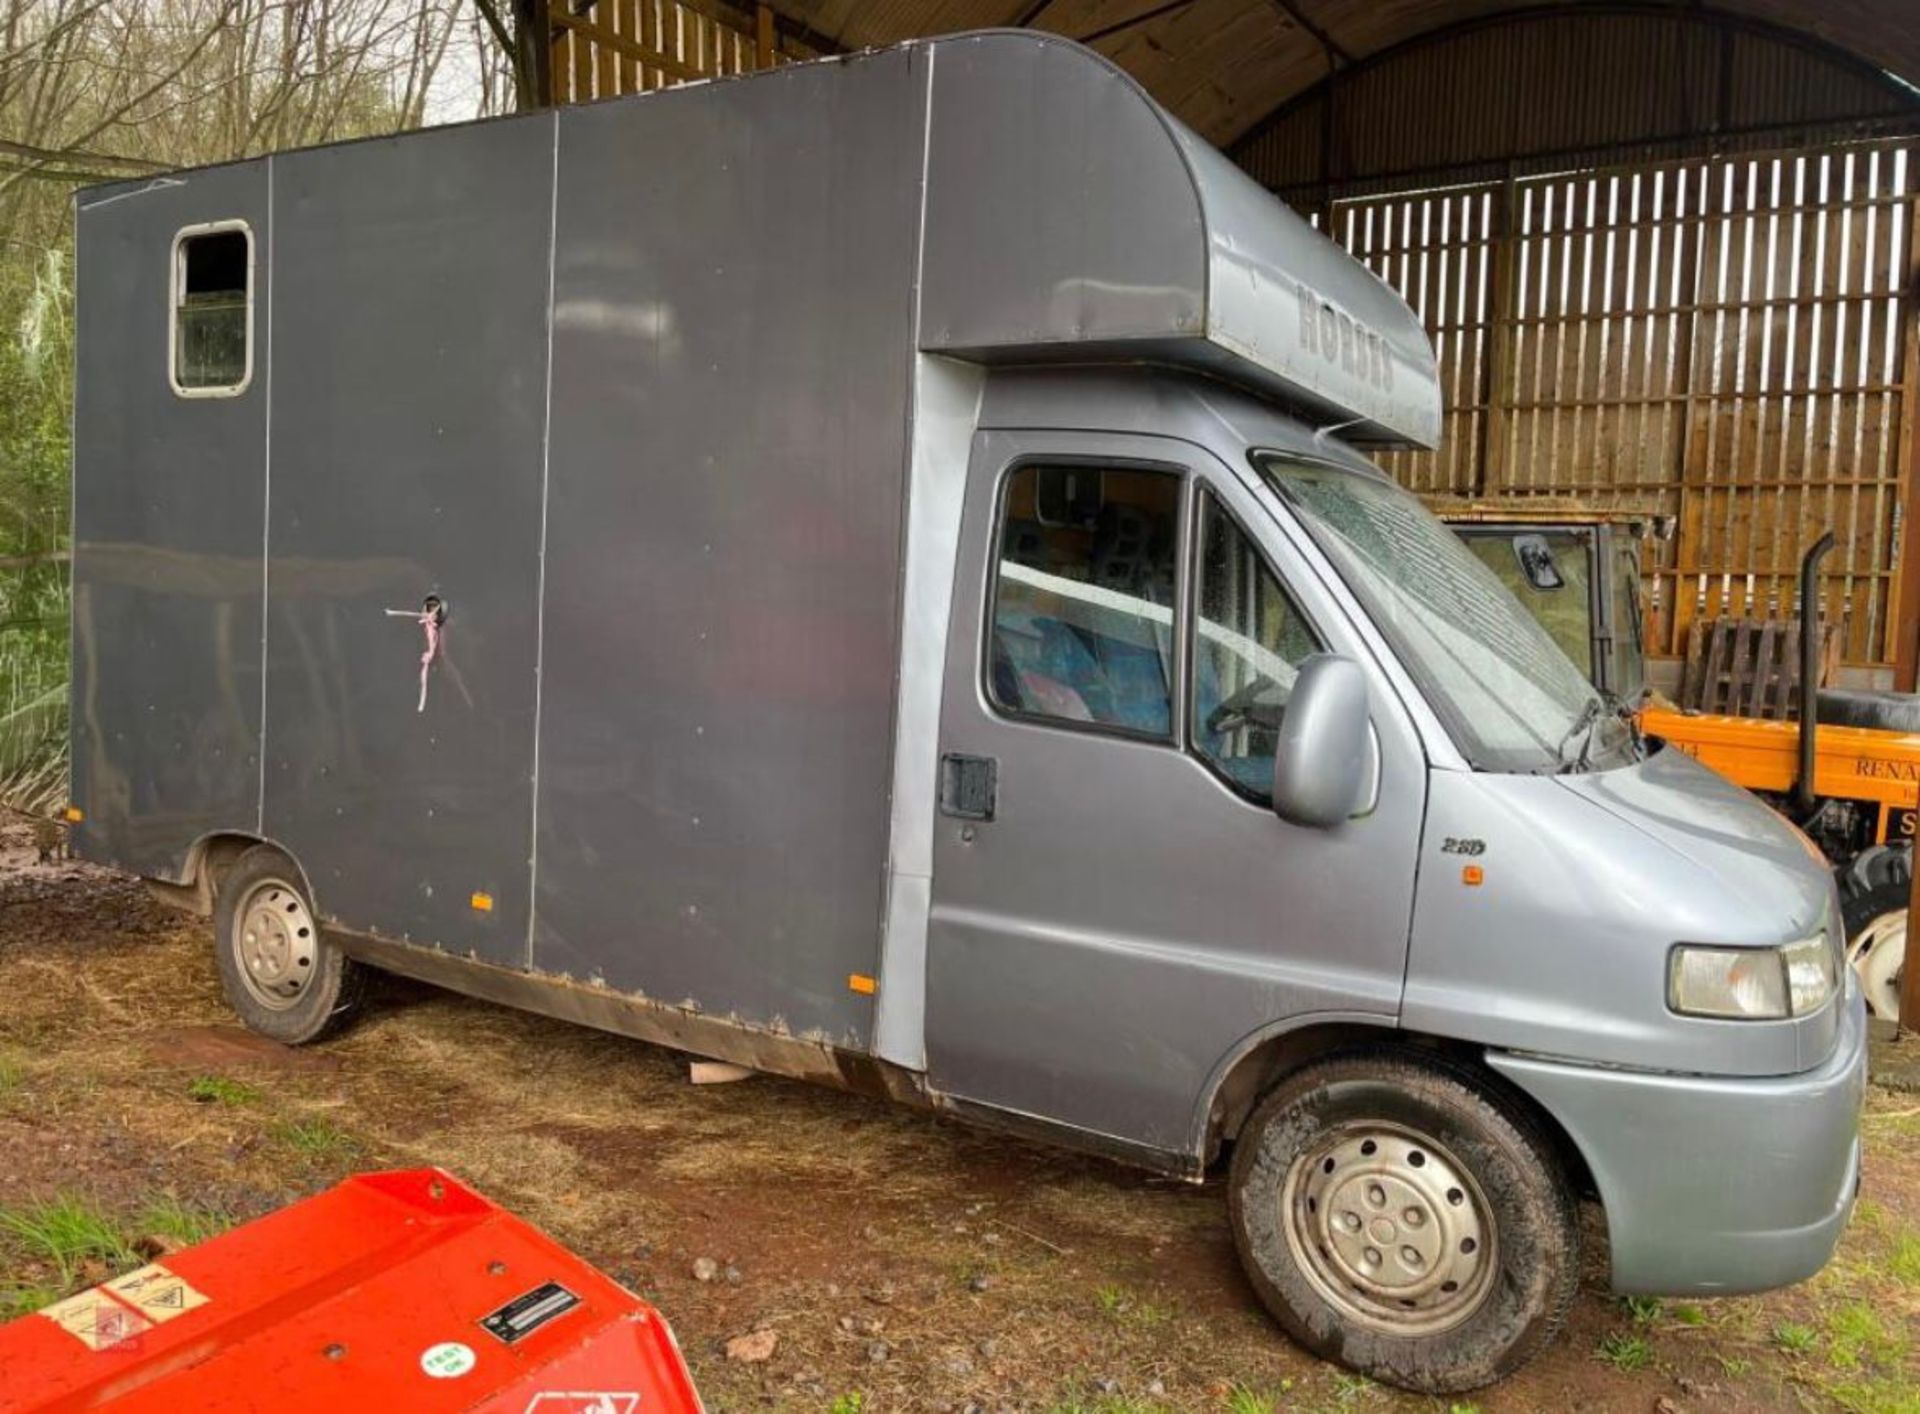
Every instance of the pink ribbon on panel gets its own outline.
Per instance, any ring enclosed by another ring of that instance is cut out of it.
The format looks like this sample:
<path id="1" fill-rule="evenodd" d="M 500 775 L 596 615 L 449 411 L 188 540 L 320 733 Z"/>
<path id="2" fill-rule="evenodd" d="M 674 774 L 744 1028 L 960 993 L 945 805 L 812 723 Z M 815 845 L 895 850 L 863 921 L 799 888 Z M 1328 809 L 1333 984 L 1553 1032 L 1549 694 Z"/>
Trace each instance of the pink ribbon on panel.
<path id="1" fill-rule="evenodd" d="M 436 595 L 427 595 L 419 610 L 388 609 L 384 611 L 387 616 L 411 619 L 418 623 L 424 634 L 424 647 L 420 659 L 419 690 L 417 711 L 423 713 L 426 705 L 430 672 L 441 653 L 447 605 Z"/>

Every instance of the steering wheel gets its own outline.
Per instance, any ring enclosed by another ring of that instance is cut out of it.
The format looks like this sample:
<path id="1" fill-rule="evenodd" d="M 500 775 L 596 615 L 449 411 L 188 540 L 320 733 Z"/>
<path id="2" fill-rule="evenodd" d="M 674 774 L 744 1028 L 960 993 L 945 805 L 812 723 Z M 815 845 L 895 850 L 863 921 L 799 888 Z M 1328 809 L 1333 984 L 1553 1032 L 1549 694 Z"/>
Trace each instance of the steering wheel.
<path id="1" fill-rule="evenodd" d="M 1226 697 L 1207 714 L 1204 726 L 1209 735 L 1217 735 L 1246 725 L 1277 731 L 1280 727 L 1287 702 L 1287 690 L 1273 678 L 1260 675 Z"/>

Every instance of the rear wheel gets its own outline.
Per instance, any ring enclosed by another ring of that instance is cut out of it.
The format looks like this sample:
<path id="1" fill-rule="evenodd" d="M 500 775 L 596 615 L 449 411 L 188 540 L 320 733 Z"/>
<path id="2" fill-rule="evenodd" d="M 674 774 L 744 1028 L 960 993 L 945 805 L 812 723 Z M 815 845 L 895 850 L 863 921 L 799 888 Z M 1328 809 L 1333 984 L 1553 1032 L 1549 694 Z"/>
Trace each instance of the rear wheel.
<path id="1" fill-rule="evenodd" d="M 1501 1378 L 1531 1358 L 1560 1328 L 1577 1287 L 1579 1239 L 1575 1202 L 1554 1148 L 1527 1113 L 1463 1067 L 1411 1052 L 1384 1050 L 1330 1059 L 1292 1074 L 1258 1106 L 1238 1139 L 1228 1200 L 1237 1248 L 1255 1291 L 1288 1334 L 1311 1351 L 1394 1385 L 1435 1395 L 1470 1390 Z"/>
<path id="2" fill-rule="evenodd" d="M 1870 1015 L 1894 1021 L 1899 1014 L 1911 886 L 1912 854 L 1910 846 L 1877 846 L 1862 852 L 1839 876 L 1848 958 L 1855 970 Z"/>
<path id="3" fill-rule="evenodd" d="M 314 1041 L 336 1027 L 358 1005 L 364 970 L 325 938 L 295 867 L 279 850 L 257 845 L 241 856 L 219 882 L 214 913 L 216 958 L 226 998 L 251 1029 L 287 1045 Z"/>

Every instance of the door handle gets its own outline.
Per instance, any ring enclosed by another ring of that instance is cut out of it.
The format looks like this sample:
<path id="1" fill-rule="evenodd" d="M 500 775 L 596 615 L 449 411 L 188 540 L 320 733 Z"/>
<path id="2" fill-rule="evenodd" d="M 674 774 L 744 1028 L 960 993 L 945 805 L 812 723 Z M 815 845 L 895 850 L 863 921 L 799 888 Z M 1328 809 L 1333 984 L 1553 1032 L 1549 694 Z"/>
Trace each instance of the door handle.
<path id="1" fill-rule="evenodd" d="M 941 758 L 939 809 L 942 814 L 965 820 L 992 821 L 997 801 L 997 760 L 993 757 L 948 753 Z"/>

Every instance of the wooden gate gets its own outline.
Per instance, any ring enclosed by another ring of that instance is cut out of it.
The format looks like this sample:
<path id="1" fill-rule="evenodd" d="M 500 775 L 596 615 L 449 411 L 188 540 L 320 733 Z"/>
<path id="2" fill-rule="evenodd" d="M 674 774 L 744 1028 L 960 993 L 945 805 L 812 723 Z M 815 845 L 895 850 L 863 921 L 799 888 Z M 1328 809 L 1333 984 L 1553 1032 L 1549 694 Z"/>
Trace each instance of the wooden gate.
<path id="1" fill-rule="evenodd" d="M 1418 491 L 1521 501 L 1551 495 L 1674 518 L 1675 533 L 1648 557 L 1649 653 L 1679 655 L 1695 618 L 1790 616 L 1799 554 L 1826 527 L 1837 536 L 1823 581 L 1825 614 L 1841 627 L 1845 661 L 1880 666 L 1915 651 L 1898 613 L 1903 481 L 1914 465 L 1916 244 L 1920 143 L 1910 138 L 1545 177 L 1336 203 L 1322 218 L 1335 236 L 1405 296 L 1423 319 L 1440 355 L 1447 410 L 1442 448 L 1387 459 L 1398 478 Z"/>
<path id="2" fill-rule="evenodd" d="M 556 103 L 576 103 L 673 86 L 679 83 L 742 74 L 816 56 L 817 51 L 794 36 L 765 3 L 750 8 L 706 0 L 589 0 L 584 5 L 561 2 L 545 8 L 551 31 L 551 98 Z"/>

